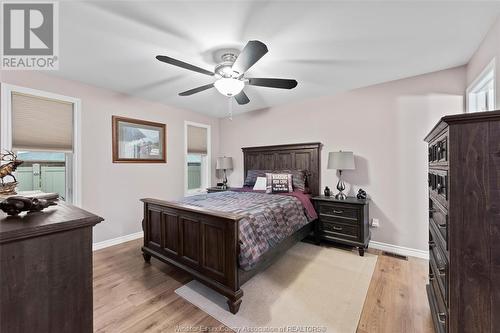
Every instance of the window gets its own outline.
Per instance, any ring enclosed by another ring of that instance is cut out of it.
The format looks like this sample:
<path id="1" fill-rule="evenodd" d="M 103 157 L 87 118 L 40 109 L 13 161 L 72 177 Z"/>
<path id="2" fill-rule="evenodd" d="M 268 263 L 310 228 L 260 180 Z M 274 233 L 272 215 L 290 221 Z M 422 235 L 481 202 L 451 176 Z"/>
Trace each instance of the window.
<path id="1" fill-rule="evenodd" d="M 209 187 L 210 181 L 210 126 L 196 123 L 186 122 L 185 127 L 185 194 L 190 195 L 205 192 L 206 188 Z"/>
<path id="2" fill-rule="evenodd" d="M 467 90 L 467 108 L 468 112 L 479 112 L 495 110 L 495 97 L 496 93 L 495 80 L 495 60 L 494 58 Z"/>
<path id="3" fill-rule="evenodd" d="M 16 170 L 16 177 L 19 183 L 18 187 L 18 191 L 41 191 L 47 193 L 58 193 L 61 199 L 67 200 L 66 181 L 66 164 L 67 155 L 71 156 L 62 152 L 38 152 L 18 151 L 17 158 L 25 162 Z"/>
<path id="4" fill-rule="evenodd" d="M 30 191 L 57 192 L 63 200 L 78 205 L 80 204 L 79 185 L 79 142 L 79 100 L 68 97 L 25 88 L 2 84 L 1 139 L 1 150 L 13 150 L 24 163 L 19 166 L 15 174 L 18 181 L 18 191 Z"/>

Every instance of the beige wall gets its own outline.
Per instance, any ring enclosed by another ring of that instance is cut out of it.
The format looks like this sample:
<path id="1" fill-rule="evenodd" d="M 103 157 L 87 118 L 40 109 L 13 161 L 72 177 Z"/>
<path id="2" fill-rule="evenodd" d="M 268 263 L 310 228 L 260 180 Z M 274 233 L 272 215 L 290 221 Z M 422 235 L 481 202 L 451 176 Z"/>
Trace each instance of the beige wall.
<path id="1" fill-rule="evenodd" d="M 473 82 L 487 65 L 491 62 L 493 58 L 496 58 L 496 109 L 500 109 L 500 17 L 499 17 L 482 42 L 478 49 L 470 60 L 467 66 L 467 87 Z"/>
<path id="2" fill-rule="evenodd" d="M 2 82 L 79 98 L 82 102 L 82 177 L 83 181 L 82 196 L 82 207 L 107 219 L 94 229 L 94 243 L 134 233 L 142 230 L 141 226 L 142 212 L 139 199 L 145 197 L 172 199 L 183 196 L 184 124 L 186 120 L 212 125 L 212 156 L 214 165 L 218 150 L 219 136 L 218 119 L 135 98 L 111 91 L 35 72 L 25 71 L 0 71 L 1 82 Z M 163 123 L 167 123 L 167 164 L 113 164 L 111 149 L 111 115 L 117 115 Z M 213 174 L 212 181 L 216 181 Z"/>
<path id="3" fill-rule="evenodd" d="M 323 143 L 321 166 L 321 184 L 334 188 L 337 181 L 335 170 L 326 170 L 328 151 L 351 150 L 355 153 L 357 170 L 344 172 L 345 180 L 352 185 L 348 192 L 352 196 L 360 188 L 365 189 L 371 197 L 370 216 L 380 219 L 380 228 L 372 230 L 372 240 L 423 250 L 427 249 L 428 228 L 427 201 L 427 148 L 423 138 L 442 115 L 463 112 L 463 95 L 465 88 L 465 67 L 451 69 L 360 89 L 328 97 L 253 112 L 234 117 L 233 120 L 223 119 L 220 124 L 220 153 L 234 158 L 234 169 L 229 177 L 231 185 L 241 185 L 243 178 L 243 165 L 241 147 L 249 146 L 319 141 Z"/>

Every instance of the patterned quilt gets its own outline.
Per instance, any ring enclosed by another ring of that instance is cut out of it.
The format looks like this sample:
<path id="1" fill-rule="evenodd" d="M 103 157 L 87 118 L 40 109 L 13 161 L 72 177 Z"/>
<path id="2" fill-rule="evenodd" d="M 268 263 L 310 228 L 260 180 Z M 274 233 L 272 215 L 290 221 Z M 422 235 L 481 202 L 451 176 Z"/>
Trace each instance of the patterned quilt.
<path id="1" fill-rule="evenodd" d="M 252 269 L 264 253 L 278 244 L 310 221 L 306 214 L 303 204 L 296 197 L 283 195 L 248 192 L 239 192 L 227 191 L 222 192 L 198 195 L 184 198 L 178 202 L 208 209 L 244 215 L 244 218 L 240 220 L 239 229 L 240 250 L 239 261 L 240 267 L 245 270 Z"/>

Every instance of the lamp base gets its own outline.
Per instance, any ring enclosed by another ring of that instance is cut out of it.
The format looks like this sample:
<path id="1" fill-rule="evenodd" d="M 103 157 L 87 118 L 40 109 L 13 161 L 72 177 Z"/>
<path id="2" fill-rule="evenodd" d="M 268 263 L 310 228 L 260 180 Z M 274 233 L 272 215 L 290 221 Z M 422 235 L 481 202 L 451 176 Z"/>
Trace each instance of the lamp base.
<path id="1" fill-rule="evenodd" d="M 342 192 L 340 192 L 336 194 L 335 197 L 338 200 L 346 200 L 347 196 Z"/>
<path id="2" fill-rule="evenodd" d="M 335 195 L 335 198 L 339 200 L 344 200 L 348 197 L 343 193 L 343 190 L 345 190 L 345 184 L 342 179 L 341 176 L 342 172 L 343 171 L 339 170 L 339 179 L 336 187 L 339 192 Z"/>
<path id="3" fill-rule="evenodd" d="M 224 173 L 223 188 L 226 189 L 228 188 L 227 183 L 228 182 L 227 178 L 226 169 L 223 169 Z"/>

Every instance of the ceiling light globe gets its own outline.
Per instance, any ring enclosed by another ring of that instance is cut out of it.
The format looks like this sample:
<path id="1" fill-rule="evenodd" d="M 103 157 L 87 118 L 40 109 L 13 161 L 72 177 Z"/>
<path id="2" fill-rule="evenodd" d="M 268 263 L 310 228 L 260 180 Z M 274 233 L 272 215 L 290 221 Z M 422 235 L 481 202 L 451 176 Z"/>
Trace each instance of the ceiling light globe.
<path id="1" fill-rule="evenodd" d="M 215 88 L 222 94 L 229 97 L 234 96 L 241 92 L 244 86 L 244 82 L 240 80 L 233 78 L 222 78 L 214 82 L 214 84 Z"/>

